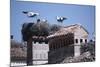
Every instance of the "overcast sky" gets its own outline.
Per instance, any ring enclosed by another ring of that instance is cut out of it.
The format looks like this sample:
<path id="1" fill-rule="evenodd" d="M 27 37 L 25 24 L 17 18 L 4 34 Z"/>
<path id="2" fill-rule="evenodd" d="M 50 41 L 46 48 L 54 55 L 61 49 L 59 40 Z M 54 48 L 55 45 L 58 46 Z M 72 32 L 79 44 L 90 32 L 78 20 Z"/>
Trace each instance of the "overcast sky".
<path id="1" fill-rule="evenodd" d="M 66 26 L 73 24 L 77 24 L 77 23 L 82 25 L 89 33 L 89 39 L 93 38 L 92 37 L 92 34 L 95 30 L 95 8 L 94 6 L 86 5 L 80 5 L 66 4 L 62 4 L 48 3 L 32 2 L 26 2 L 11 0 L 11 34 L 14 35 L 14 39 L 18 41 L 21 41 L 22 39 L 21 31 L 22 25 L 25 22 L 31 22 L 36 21 L 36 18 L 45 19 L 47 19 L 50 24 L 57 24 L 58 22 L 56 20 L 56 16 L 64 16 L 68 18 L 68 19 L 63 22 L 63 25 Z M 35 18 L 29 18 L 21 12 L 23 11 L 31 11 L 38 12 L 40 15 Z"/>

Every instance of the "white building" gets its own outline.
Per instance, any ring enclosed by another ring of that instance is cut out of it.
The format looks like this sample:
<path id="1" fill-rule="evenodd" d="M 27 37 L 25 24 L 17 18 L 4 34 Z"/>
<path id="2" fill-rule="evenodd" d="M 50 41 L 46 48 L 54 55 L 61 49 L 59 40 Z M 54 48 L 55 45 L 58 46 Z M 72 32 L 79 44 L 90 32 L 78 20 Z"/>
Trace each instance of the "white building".
<path id="1" fill-rule="evenodd" d="M 74 35 L 74 39 L 71 40 L 74 40 L 74 44 L 73 42 L 74 46 L 74 56 L 79 56 L 80 54 L 80 47 L 83 43 L 87 43 L 88 41 L 88 34 L 89 34 L 85 28 L 81 25 L 77 24 L 72 25 L 68 26 L 67 26 L 60 29 L 60 30 L 49 36 L 47 37 L 51 39 L 57 38 L 57 36 L 61 36 L 62 38 L 62 35 L 67 35 L 68 33 L 72 33 Z M 63 36 L 63 38 L 62 42 L 63 40 L 62 44 L 63 46 L 63 44 L 66 40 L 66 38 L 65 40 Z M 55 46 L 59 45 L 60 44 L 56 44 Z M 52 43 L 55 43 L 53 40 Z M 58 42 L 60 41 L 56 39 Z M 68 40 L 71 38 L 67 39 Z M 51 43 L 50 41 L 49 43 Z M 55 48 L 54 46 L 53 48 Z M 49 46 L 50 46 L 50 45 L 49 44 Z"/>
<path id="2" fill-rule="evenodd" d="M 47 44 L 44 42 L 40 43 L 38 42 L 34 43 L 33 41 L 33 65 L 44 64 L 48 63 L 48 54 L 49 48 L 48 44 Z"/>
<path id="3" fill-rule="evenodd" d="M 74 33 L 74 46 L 75 44 L 74 51 L 74 56 L 79 56 L 80 54 L 80 47 L 83 43 L 87 43 L 88 41 L 88 34 L 89 34 L 85 28 L 81 25 L 75 24 L 76 25 L 72 25 L 64 28 L 64 30 L 68 30 L 66 31 Z"/>

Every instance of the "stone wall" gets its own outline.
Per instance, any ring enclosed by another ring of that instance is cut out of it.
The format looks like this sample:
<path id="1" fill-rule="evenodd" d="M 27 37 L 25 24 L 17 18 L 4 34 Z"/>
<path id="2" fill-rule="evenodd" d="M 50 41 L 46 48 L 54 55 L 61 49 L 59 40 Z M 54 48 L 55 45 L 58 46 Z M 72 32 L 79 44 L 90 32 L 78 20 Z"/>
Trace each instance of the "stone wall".
<path id="1" fill-rule="evenodd" d="M 44 64 L 48 63 L 48 57 L 49 45 L 44 42 L 40 43 L 38 42 L 34 43 L 33 41 L 33 64 L 36 65 L 40 64 Z"/>
<path id="2" fill-rule="evenodd" d="M 56 50 L 50 51 L 49 50 L 48 57 L 48 62 L 49 64 L 53 64 L 62 62 L 65 58 L 65 57 L 74 56 L 74 45 L 68 45 L 70 46 L 63 47 Z"/>

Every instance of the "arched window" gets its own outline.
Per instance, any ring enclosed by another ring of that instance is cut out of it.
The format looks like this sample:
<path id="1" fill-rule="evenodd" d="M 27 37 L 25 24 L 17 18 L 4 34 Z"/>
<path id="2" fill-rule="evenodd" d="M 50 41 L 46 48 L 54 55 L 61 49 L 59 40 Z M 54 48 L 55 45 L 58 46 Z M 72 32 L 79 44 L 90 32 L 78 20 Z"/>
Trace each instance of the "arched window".
<path id="1" fill-rule="evenodd" d="M 37 58 L 37 53 L 35 54 L 33 54 L 36 60 Z"/>
<path id="2" fill-rule="evenodd" d="M 84 42 L 83 41 L 83 39 L 80 39 L 80 43 Z"/>
<path id="3" fill-rule="evenodd" d="M 85 39 L 85 43 L 87 43 L 87 39 Z"/>
<path id="4" fill-rule="evenodd" d="M 40 59 L 42 59 L 42 54 L 40 54 Z"/>
<path id="5" fill-rule="evenodd" d="M 75 39 L 75 43 L 78 43 L 78 39 Z"/>

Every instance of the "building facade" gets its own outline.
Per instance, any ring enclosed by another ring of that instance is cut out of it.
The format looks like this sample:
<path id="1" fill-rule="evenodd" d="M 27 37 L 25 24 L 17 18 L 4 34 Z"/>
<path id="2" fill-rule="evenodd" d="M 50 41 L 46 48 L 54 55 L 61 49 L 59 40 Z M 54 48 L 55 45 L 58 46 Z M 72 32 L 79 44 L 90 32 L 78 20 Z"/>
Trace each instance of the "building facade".
<path id="1" fill-rule="evenodd" d="M 33 65 L 45 64 L 48 63 L 48 55 L 49 47 L 47 43 L 43 42 L 40 43 L 38 42 L 35 43 L 33 40 Z"/>
<path id="2" fill-rule="evenodd" d="M 32 53 L 33 51 L 33 60 L 32 58 L 33 62 L 33 65 L 46 64 L 48 63 L 48 55 L 49 47 L 48 42 L 45 36 L 35 36 L 31 37 L 33 38 L 33 43 L 32 41 L 33 48 L 32 46 L 33 50 Z"/>
<path id="3" fill-rule="evenodd" d="M 80 49 L 81 45 L 88 42 L 88 33 L 86 29 L 82 26 L 77 24 L 73 25 L 72 25 L 61 28 L 61 29 L 53 34 L 48 36 L 47 38 L 49 39 L 49 50 L 50 48 L 48 59 L 49 57 L 49 63 L 58 63 L 62 60 L 63 60 L 66 55 L 66 57 L 69 56 L 79 56 L 81 54 Z"/>

